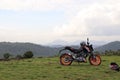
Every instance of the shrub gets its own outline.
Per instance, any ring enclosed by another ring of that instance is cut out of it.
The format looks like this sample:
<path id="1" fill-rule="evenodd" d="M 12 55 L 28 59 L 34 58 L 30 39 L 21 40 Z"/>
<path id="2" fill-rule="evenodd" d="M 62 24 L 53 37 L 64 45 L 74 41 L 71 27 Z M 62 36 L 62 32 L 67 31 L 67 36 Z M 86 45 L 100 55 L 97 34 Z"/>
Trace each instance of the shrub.
<path id="1" fill-rule="evenodd" d="M 32 51 L 28 51 L 24 53 L 23 57 L 26 58 L 32 58 L 33 56 L 33 52 Z"/>
<path id="2" fill-rule="evenodd" d="M 6 53 L 3 55 L 5 60 L 8 60 L 10 56 L 10 54 L 8 53 Z"/>

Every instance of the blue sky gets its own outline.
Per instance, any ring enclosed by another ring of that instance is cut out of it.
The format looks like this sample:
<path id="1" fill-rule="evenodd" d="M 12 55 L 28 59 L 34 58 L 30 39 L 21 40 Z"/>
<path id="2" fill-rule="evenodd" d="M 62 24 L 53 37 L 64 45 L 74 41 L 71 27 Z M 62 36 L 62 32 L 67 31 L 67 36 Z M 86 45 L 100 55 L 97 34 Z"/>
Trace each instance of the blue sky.
<path id="1" fill-rule="evenodd" d="M 0 3 L 0 41 L 15 42 L 30 42 L 34 43 L 43 44 L 43 45 L 48 44 L 57 40 L 61 40 L 69 42 L 72 42 L 80 40 L 81 41 L 86 40 L 87 36 L 88 37 L 92 40 L 97 41 L 104 41 L 108 42 L 113 41 L 120 40 L 120 8 L 119 10 L 120 5 L 120 1 L 118 0 L 68 0 L 58 0 L 60 1 L 54 0 L 1 0 Z"/>

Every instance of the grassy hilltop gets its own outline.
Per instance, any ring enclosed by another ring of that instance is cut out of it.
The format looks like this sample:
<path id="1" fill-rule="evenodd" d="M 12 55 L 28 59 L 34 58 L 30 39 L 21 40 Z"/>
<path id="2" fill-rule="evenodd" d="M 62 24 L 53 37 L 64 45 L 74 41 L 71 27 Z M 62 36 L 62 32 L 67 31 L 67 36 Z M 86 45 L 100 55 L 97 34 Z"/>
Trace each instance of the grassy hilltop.
<path id="1" fill-rule="evenodd" d="M 20 60 L 2 61 L 0 63 L 0 80 L 119 80 L 120 78 L 120 72 L 116 72 L 109 69 L 109 63 L 115 61 L 113 62 L 117 62 L 120 66 L 120 57 L 118 56 L 102 56 L 102 64 L 99 66 L 93 66 L 88 63 L 81 63 L 79 64 L 75 62 L 73 62 L 71 66 L 63 66 L 59 64 L 59 59 L 58 57 L 52 58 L 36 58 Z"/>

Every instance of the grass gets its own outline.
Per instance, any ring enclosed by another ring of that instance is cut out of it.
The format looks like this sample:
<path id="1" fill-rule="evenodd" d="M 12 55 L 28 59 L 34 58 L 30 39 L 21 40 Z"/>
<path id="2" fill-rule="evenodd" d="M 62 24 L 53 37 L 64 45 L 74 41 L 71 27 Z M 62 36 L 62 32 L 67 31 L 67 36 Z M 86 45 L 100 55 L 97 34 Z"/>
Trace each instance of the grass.
<path id="1" fill-rule="evenodd" d="M 110 62 L 117 62 L 120 66 L 120 57 L 118 56 L 102 56 L 102 64 L 99 66 L 93 66 L 88 63 L 82 63 L 78 64 L 77 62 L 73 62 L 71 66 L 63 66 L 59 64 L 59 59 L 58 57 L 52 58 L 36 58 L 20 60 L 2 61 L 0 63 L 0 80 L 119 80 L 120 78 L 120 72 L 117 72 L 109 69 L 109 66 Z"/>

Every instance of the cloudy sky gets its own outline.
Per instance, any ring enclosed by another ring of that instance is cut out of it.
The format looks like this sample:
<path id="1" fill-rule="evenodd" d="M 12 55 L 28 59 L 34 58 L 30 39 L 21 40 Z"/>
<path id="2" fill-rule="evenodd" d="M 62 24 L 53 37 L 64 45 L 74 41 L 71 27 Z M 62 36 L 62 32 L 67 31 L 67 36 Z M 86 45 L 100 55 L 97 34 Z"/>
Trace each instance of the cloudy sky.
<path id="1" fill-rule="evenodd" d="M 29 42 L 41 44 L 47 44 L 57 40 L 61 40 L 65 41 L 72 42 L 80 40 L 80 41 L 85 40 L 88 36 L 91 40 L 98 41 L 111 41 L 120 40 L 120 0 L 0 0 L 0 41 L 19 42 Z"/>

